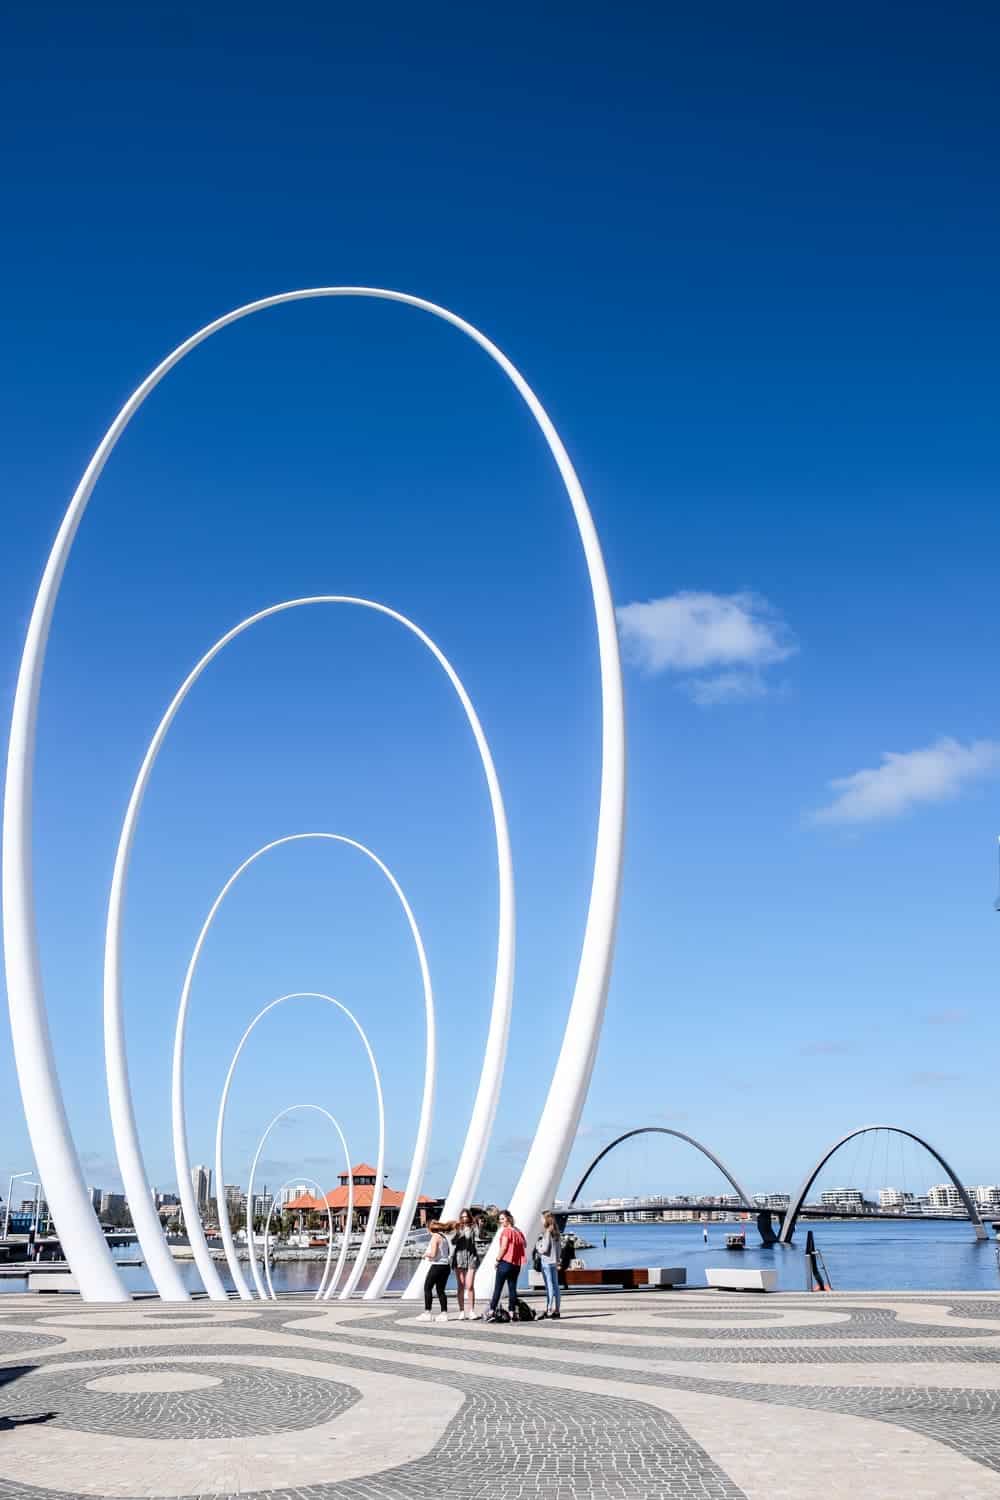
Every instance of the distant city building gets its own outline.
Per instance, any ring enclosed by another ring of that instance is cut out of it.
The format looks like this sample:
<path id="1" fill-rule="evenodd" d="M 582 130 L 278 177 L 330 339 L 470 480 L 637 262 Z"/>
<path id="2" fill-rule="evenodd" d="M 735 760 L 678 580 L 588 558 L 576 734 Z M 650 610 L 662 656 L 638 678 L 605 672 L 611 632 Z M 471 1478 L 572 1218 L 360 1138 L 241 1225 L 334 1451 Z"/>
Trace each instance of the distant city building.
<path id="1" fill-rule="evenodd" d="M 124 1194 L 107 1191 L 102 1191 L 100 1202 L 100 1218 L 113 1219 L 122 1216 L 126 1213 L 126 1199 Z"/>
<path id="2" fill-rule="evenodd" d="M 207 1208 L 211 1195 L 212 1171 L 204 1165 L 196 1165 L 191 1168 L 191 1185 L 200 1212 L 204 1212 Z"/>
<path id="3" fill-rule="evenodd" d="M 820 1199 L 821 1207 L 841 1209 L 850 1212 L 862 1213 L 864 1209 L 864 1199 L 861 1191 L 854 1188 L 846 1187 L 822 1191 Z"/>
<path id="4" fill-rule="evenodd" d="M 179 1205 L 180 1201 L 179 1196 L 174 1193 L 163 1192 L 158 1190 L 154 1192 L 154 1202 L 157 1209 Z"/>
<path id="5" fill-rule="evenodd" d="M 929 1188 L 927 1195 L 928 1203 L 931 1211 L 939 1211 L 956 1210 L 964 1213 L 965 1207 L 958 1189 L 951 1183 L 935 1185 Z"/>
<path id="6" fill-rule="evenodd" d="M 225 1184 L 224 1189 L 224 1196 L 227 1209 L 231 1217 L 237 1213 L 242 1214 L 246 1205 L 246 1196 L 239 1184 Z"/>
<path id="7" fill-rule="evenodd" d="M 882 1209 L 902 1212 L 910 1211 L 919 1206 L 917 1195 L 911 1192 L 892 1187 L 880 1189 L 879 1196 L 879 1205 Z"/>
<path id="8" fill-rule="evenodd" d="M 971 1189 L 971 1195 L 979 1208 L 992 1212 L 1000 1211 L 1000 1185 L 980 1185 Z"/>
<path id="9" fill-rule="evenodd" d="M 32 1224 L 36 1223 L 41 1231 L 47 1223 L 49 1217 L 47 1204 L 44 1198 L 40 1198 L 36 1201 L 34 1197 L 21 1201 L 21 1214 L 30 1216 Z"/>
<path id="10" fill-rule="evenodd" d="M 100 1210 L 102 1197 L 102 1190 L 98 1187 L 91 1187 L 89 1190 L 90 1199 L 95 1214 L 100 1214 Z"/>

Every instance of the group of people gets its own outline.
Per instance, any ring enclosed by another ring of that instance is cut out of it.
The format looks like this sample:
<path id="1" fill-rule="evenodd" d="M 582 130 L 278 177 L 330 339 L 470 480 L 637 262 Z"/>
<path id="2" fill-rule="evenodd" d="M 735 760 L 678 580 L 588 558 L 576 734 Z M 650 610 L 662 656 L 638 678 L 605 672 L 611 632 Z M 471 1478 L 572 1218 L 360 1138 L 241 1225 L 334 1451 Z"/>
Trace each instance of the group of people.
<path id="1" fill-rule="evenodd" d="M 495 1320 L 505 1289 L 511 1320 L 516 1316 L 518 1281 L 527 1260 L 526 1239 L 507 1209 L 499 1213 L 498 1250 L 492 1296 L 485 1316 L 476 1312 L 475 1279 L 480 1263 L 477 1233 L 479 1225 L 471 1210 L 463 1209 L 457 1221 L 433 1221 L 428 1226 L 431 1236 L 423 1258 L 428 1264 L 424 1285 L 425 1309 L 418 1321 L 448 1321 L 447 1285 L 453 1270 L 456 1278 L 460 1320 Z M 546 1212 L 543 1216 L 543 1228 L 534 1247 L 533 1264 L 542 1274 L 547 1300 L 546 1310 L 537 1317 L 558 1319 L 560 1315 L 560 1289 L 559 1276 L 563 1246 L 562 1237 L 554 1215 Z M 436 1315 L 431 1311 L 436 1297 L 439 1309 Z"/>

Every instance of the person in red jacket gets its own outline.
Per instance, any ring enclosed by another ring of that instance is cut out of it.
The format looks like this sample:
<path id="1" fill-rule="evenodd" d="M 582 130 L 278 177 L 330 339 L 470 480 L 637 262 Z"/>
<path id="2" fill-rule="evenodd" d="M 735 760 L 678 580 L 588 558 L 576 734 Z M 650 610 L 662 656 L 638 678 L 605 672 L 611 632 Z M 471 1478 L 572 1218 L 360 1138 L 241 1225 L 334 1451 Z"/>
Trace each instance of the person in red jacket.
<path id="1" fill-rule="evenodd" d="M 517 1302 L 517 1281 L 526 1260 L 526 1244 L 524 1236 L 516 1226 L 509 1210 L 502 1210 L 499 1215 L 499 1243 L 495 1274 L 495 1283 L 488 1313 L 491 1318 L 495 1315 L 504 1287 L 507 1288 L 509 1310 L 513 1319 Z"/>

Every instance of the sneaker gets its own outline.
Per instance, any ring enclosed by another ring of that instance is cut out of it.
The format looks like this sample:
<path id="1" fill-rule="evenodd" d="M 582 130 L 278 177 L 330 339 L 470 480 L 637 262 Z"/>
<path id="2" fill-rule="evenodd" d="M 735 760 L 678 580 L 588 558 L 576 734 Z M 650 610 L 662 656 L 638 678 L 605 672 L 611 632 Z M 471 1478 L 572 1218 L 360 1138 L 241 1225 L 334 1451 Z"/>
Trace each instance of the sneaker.
<path id="1" fill-rule="evenodd" d="M 447 1312 L 439 1312 L 434 1319 L 435 1322 L 440 1323 L 449 1321 L 449 1316 Z"/>
<path id="2" fill-rule="evenodd" d="M 554 1311 L 547 1315 L 551 1319 L 558 1320 L 560 1319 L 560 1315 L 559 1311 Z"/>
<path id="3" fill-rule="evenodd" d="M 459 1320 L 463 1321 L 467 1321 L 471 1315 L 463 1309 L 459 1315 Z"/>
<path id="4" fill-rule="evenodd" d="M 415 1321 L 424 1322 L 432 1321 L 432 1313 L 426 1310 L 418 1315 Z"/>
<path id="5" fill-rule="evenodd" d="M 547 1310 L 544 1310 L 536 1314 L 536 1321 L 544 1320 L 550 1316 Z"/>

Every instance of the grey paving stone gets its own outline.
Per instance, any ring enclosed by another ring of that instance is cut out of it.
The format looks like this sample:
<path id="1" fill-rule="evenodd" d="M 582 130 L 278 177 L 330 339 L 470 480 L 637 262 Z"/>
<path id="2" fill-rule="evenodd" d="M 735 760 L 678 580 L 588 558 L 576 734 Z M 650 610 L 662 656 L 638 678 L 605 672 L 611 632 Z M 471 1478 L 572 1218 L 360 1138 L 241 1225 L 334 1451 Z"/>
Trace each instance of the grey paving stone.
<path id="1" fill-rule="evenodd" d="M 767 1365 L 997 1364 L 1000 1350 L 983 1344 L 994 1331 L 905 1322 L 892 1307 L 824 1298 L 822 1309 L 847 1314 L 847 1322 L 817 1326 L 773 1321 L 780 1312 L 815 1312 L 817 1300 L 778 1298 L 764 1309 L 721 1300 L 661 1309 L 663 1319 L 683 1316 L 684 1328 L 666 1327 L 657 1308 L 642 1338 L 588 1345 L 563 1325 L 461 1326 L 460 1373 L 411 1362 L 426 1336 L 428 1353 L 443 1354 L 442 1327 L 409 1322 L 409 1309 L 384 1304 L 333 1330 L 310 1326 L 325 1310 L 286 1302 L 231 1320 L 242 1337 L 258 1328 L 278 1332 L 294 1321 L 295 1359 L 336 1360 L 339 1383 L 290 1377 L 253 1363 L 282 1351 L 276 1345 L 212 1344 L 220 1365 L 185 1364 L 185 1358 L 203 1351 L 190 1335 L 200 1316 L 192 1311 L 100 1318 L 102 1330 L 119 1326 L 129 1336 L 113 1348 L 68 1353 L 58 1335 L 41 1328 L 51 1310 L 18 1309 L 18 1324 L 39 1328 L 37 1334 L 0 1327 L 0 1361 L 19 1360 L 31 1373 L 4 1389 L 0 1412 L 24 1411 L 26 1394 L 36 1406 L 59 1406 L 59 1423 L 82 1430 L 176 1437 L 180 1425 L 191 1438 L 229 1432 L 225 1421 L 243 1421 L 242 1431 L 302 1430 L 346 1409 L 353 1399 L 351 1368 L 450 1385 L 462 1391 L 465 1402 L 429 1455 L 383 1474 L 339 1483 L 266 1491 L 278 1500 L 389 1500 L 402 1495 L 424 1500 L 543 1500 L 738 1497 L 741 1493 L 675 1419 L 641 1400 L 642 1386 L 722 1397 L 786 1409 L 839 1413 L 894 1425 L 943 1445 L 1000 1473 L 1000 1390 L 893 1384 L 784 1385 L 767 1382 Z M 152 1395 L 87 1392 L 86 1385 L 101 1373 L 165 1368 L 226 1374 L 223 1388 Z M 920 1296 L 913 1303 L 946 1308 L 955 1319 L 1000 1319 L 1000 1300 Z M 559 1388 L 567 1376 L 611 1378 L 637 1388 L 634 1401 Z M 31 1488 L 25 1477 L 5 1474 L 0 1460 L 0 1500 L 75 1500 L 73 1493 Z M 747 1377 L 720 1379 L 655 1370 L 652 1361 L 740 1366 Z M 526 1387 L 502 1374 L 517 1358 L 553 1379 L 545 1388 Z M 143 1328 L 174 1328 L 178 1338 L 167 1350 L 143 1346 Z M 600 1354 L 626 1356 L 636 1368 L 601 1367 Z M 647 1311 L 646 1302 L 622 1299 L 604 1307 Z M 330 1387 L 327 1407 L 312 1393 L 315 1386 Z M 720 1330 L 699 1326 L 702 1320 L 725 1321 Z M 595 1325 L 613 1334 L 614 1319 Z M 226 1324 L 213 1314 L 213 1332 Z M 37 1337 L 37 1348 L 16 1343 Z"/>
<path id="2" fill-rule="evenodd" d="M 407 1465 L 361 1479 L 260 1492 L 261 1500 L 399 1500 L 403 1495 L 418 1500 L 585 1500 L 745 1500 L 744 1494 L 671 1416 L 640 1401 L 624 1401 L 587 1393 L 524 1389 L 513 1381 L 444 1375 L 440 1372 L 367 1358 L 344 1361 L 338 1352 L 337 1362 L 411 1378 L 459 1385 L 465 1396 L 463 1406 L 431 1453 Z M 118 1361 L 117 1351 L 102 1351 L 95 1367 L 93 1351 L 63 1358 L 88 1363 L 85 1372 L 52 1371 L 46 1393 L 76 1395 L 83 1384 L 100 1373 L 140 1368 L 134 1360 Z M 1 1500 L 78 1500 L 74 1492 L 37 1488 L 23 1477 L 0 1473 Z M 142 1368 L 192 1369 L 215 1372 L 219 1365 L 184 1366 L 183 1355 L 197 1351 L 178 1349 L 143 1363 Z M 274 1356 L 274 1348 L 212 1349 L 238 1358 L 244 1371 L 256 1353 Z M 153 1403 L 141 1411 L 145 1430 L 126 1429 L 133 1435 L 148 1435 L 159 1417 Z M 103 1416 L 104 1430 L 120 1431 L 114 1414 Z M 69 1425 L 81 1425 L 78 1406 L 68 1412 Z M 207 1396 L 209 1392 L 187 1392 L 184 1397 Z M 73 1377 L 63 1386 L 57 1383 L 66 1373 Z M 182 1393 L 163 1406 L 176 1407 Z M 295 1378 L 280 1374 L 277 1380 L 293 1382 Z M 285 1402 L 276 1409 L 287 1416 Z"/>
<path id="3" fill-rule="evenodd" d="M 359 1394 L 350 1387 L 325 1379 L 313 1379 L 241 1363 L 193 1365 L 161 1355 L 157 1360 L 127 1360 L 78 1370 L 31 1368 L 20 1379 L 0 1385 L 0 1419 L 51 1411 L 52 1426 L 115 1436 L 195 1440 L 252 1436 L 311 1427 L 330 1420 L 355 1403 Z M 125 1376 L 155 1371 L 206 1376 L 220 1382 L 211 1388 L 175 1391 L 111 1392 L 88 1389 L 90 1383 L 106 1375 Z"/>

